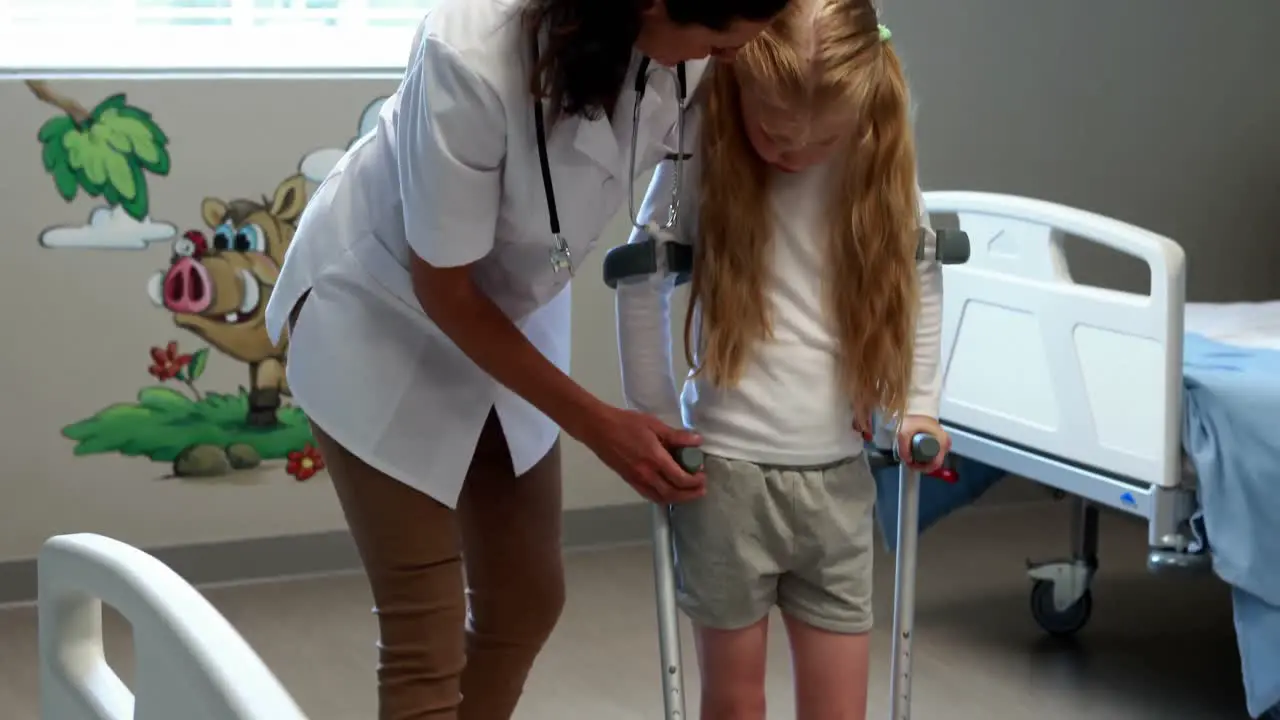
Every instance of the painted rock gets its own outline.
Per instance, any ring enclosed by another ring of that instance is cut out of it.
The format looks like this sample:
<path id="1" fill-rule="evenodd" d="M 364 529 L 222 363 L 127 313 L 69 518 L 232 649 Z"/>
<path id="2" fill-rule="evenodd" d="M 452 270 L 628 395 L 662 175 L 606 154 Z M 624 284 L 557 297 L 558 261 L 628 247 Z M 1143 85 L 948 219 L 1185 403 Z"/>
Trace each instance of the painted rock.
<path id="1" fill-rule="evenodd" d="M 227 452 L 218 446 L 210 445 L 195 445 L 185 449 L 178 454 L 174 461 L 174 475 L 181 477 L 211 477 L 229 474 L 233 467 Z"/>

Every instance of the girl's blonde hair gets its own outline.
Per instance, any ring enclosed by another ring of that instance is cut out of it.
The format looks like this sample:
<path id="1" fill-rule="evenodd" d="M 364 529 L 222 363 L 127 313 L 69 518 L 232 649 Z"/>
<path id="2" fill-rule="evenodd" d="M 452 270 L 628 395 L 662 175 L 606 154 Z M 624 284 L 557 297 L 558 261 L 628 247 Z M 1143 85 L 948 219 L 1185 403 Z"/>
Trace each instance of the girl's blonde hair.
<path id="1" fill-rule="evenodd" d="M 743 82 L 771 107 L 796 108 L 800 113 L 848 111 L 858 120 L 842 158 L 836 158 L 835 182 L 828 201 L 829 252 L 824 286 L 839 345 L 841 380 L 860 418 L 877 409 L 900 415 L 905 411 L 912 365 L 914 326 L 919 293 L 915 267 L 918 215 L 915 149 L 909 119 L 909 95 L 901 66 L 869 0 L 800 0 L 728 63 L 715 63 L 703 85 L 707 93 L 699 148 L 703 165 L 700 183 L 699 232 L 685 333 L 686 355 L 691 366 L 721 387 L 738 382 L 751 345 L 772 333 L 764 296 L 772 238 L 768 186 L 771 173 L 748 139 L 740 104 Z M 696 360 L 692 351 L 696 311 L 699 316 Z"/>

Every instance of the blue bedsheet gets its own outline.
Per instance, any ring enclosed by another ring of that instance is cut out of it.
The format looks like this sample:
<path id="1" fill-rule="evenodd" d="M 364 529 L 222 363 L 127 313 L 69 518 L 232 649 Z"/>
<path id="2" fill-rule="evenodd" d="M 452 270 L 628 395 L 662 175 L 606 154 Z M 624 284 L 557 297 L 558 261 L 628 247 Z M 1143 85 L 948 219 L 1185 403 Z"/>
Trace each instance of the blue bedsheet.
<path id="1" fill-rule="evenodd" d="M 1255 718 L 1280 703 L 1280 352 L 1230 346 L 1193 334 L 1186 335 L 1184 356 L 1185 404 L 1183 443 L 1197 470 L 1200 489 L 1201 521 L 1217 574 L 1232 586 L 1235 620 L 1249 712 Z M 1004 476 L 1003 471 L 962 458 L 956 462 L 961 481 L 956 485 L 927 481 L 922 485 L 920 520 L 921 532 L 982 494 Z M 897 469 L 888 468 L 877 473 L 878 515 L 891 549 L 897 534 Z"/>
<path id="2" fill-rule="evenodd" d="M 1203 523 L 1216 574 L 1233 586 L 1234 613 L 1250 714 L 1256 717 L 1280 702 L 1280 464 L 1280 352 L 1228 346 L 1191 333 L 1186 337 L 1184 359 L 1185 400 L 1183 443 L 1198 473 Z"/>

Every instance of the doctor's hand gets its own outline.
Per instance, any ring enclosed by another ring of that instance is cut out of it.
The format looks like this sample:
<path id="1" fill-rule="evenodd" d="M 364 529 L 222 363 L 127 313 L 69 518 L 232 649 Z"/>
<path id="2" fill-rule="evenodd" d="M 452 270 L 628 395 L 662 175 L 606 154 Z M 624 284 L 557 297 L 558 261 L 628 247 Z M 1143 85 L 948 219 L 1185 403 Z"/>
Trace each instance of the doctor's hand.
<path id="1" fill-rule="evenodd" d="M 908 463 L 911 456 L 911 441 L 914 436 L 920 433 L 925 433 L 935 438 L 942 449 L 932 462 L 926 465 L 918 465 L 910 463 L 912 467 L 926 474 L 932 473 L 941 468 L 951 446 L 951 440 L 949 435 L 935 418 L 923 415 L 908 415 L 903 419 L 898 430 L 897 439 L 899 457 Z"/>
<path id="2" fill-rule="evenodd" d="M 694 447 L 701 443 L 701 438 L 689 431 L 673 429 L 651 415 L 608 406 L 583 433 L 580 440 L 641 495 L 652 502 L 663 504 L 677 504 L 702 497 L 705 492 L 705 475 L 701 472 L 691 474 L 682 469 L 671 455 L 671 448 Z"/>

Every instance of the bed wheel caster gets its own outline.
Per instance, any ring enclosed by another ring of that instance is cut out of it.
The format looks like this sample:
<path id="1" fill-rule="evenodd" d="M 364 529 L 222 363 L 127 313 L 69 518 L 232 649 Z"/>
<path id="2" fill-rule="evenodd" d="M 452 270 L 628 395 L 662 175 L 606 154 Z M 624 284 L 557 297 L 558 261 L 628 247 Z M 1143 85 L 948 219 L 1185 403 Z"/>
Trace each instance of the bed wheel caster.
<path id="1" fill-rule="evenodd" d="M 1073 636 L 1089 622 L 1092 611 L 1091 581 L 1096 570 L 1092 564 L 1084 561 L 1059 561 L 1029 567 L 1028 574 L 1033 581 L 1030 596 L 1030 609 L 1034 619 L 1040 627 L 1052 636 L 1062 638 Z"/>
<path id="2" fill-rule="evenodd" d="M 1091 591 L 1087 590 L 1064 609 L 1059 609 L 1055 601 L 1055 583 L 1047 580 L 1038 580 L 1033 583 L 1030 595 L 1030 607 L 1033 618 L 1042 629 L 1052 636 L 1059 638 L 1071 637 L 1085 627 L 1091 617 L 1093 601 Z"/>

